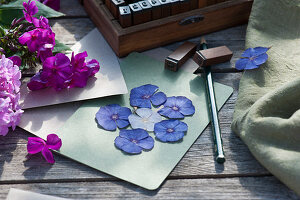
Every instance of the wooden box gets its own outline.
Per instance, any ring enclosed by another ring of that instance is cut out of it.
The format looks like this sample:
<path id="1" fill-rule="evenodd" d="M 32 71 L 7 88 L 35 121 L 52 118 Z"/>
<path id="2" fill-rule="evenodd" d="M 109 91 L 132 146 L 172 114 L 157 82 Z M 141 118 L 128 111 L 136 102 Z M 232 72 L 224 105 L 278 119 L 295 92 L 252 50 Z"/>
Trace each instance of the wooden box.
<path id="1" fill-rule="evenodd" d="M 105 5 L 102 0 L 81 0 L 88 14 L 106 39 L 119 58 L 125 56 L 134 51 L 141 51 L 161 46 L 173 42 L 178 41 L 223 29 L 242 24 L 247 23 L 250 13 L 253 1 L 254 0 L 229 0 L 193 10 L 164 18 L 125 28 L 121 27 L 118 20 L 115 19 Z"/>

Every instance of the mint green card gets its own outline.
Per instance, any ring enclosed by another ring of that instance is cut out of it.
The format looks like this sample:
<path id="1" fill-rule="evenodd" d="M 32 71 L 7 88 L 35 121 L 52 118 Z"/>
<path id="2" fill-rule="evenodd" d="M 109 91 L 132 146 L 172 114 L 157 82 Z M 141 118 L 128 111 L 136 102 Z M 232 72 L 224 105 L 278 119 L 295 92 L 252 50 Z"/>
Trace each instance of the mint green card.
<path id="1" fill-rule="evenodd" d="M 186 117 L 183 121 L 188 124 L 188 131 L 181 142 L 173 143 L 163 143 L 156 140 L 154 148 L 150 151 L 142 153 L 138 155 L 128 155 L 123 153 L 114 146 L 114 139 L 119 135 L 119 131 L 112 132 L 106 131 L 98 127 L 94 116 L 101 106 L 114 103 L 129 107 L 129 94 L 102 98 L 88 101 L 82 105 L 57 133 L 61 138 L 63 144 L 60 153 L 79 162 L 106 173 L 137 185 L 150 190 L 157 189 L 172 170 L 185 154 L 209 123 L 209 117 L 205 93 L 205 84 L 203 79 L 193 74 L 180 71 L 176 73 L 164 69 L 164 64 L 138 53 L 133 53 L 125 59 L 121 61 L 121 67 L 129 92 L 132 88 L 147 84 L 153 84 L 158 86 L 168 96 L 185 96 L 191 99 L 196 109 L 196 113 L 191 117 Z M 218 107 L 220 108 L 230 96 L 234 92 L 232 88 L 221 84 L 215 83 L 215 88 Z M 155 139 L 154 133 L 149 134 Z"/>

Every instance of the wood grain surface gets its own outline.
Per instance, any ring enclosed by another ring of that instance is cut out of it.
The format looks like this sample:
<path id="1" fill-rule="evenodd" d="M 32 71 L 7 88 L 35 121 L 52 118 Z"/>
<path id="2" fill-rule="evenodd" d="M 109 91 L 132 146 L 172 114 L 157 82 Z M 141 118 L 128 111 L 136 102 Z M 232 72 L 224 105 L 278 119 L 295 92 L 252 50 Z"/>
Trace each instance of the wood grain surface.
<path id="1" fill-rule="evenodd" d="M 0 137 L 0 199 L 6 199 L 7 193 L 11 187 L 28 190 L 40 193 L 75 199 L 268 199 L 272 200 L 277 199 L 283 200 L 292 199 L 299 199 L 295 194 L 273 176 L 255 160 L 245 145 L 230 129 L 234 107 L 238 94 L 238 86 L 242 73 L 234 70 L 233 66 L 234 62 L 243 51 L 246 26 L 241 26 L 206 35 L 206 39 L 211 46 L 227 45 L 235 54 L 231 64 L 223 64 L 218 67 L 218 71 L 214 75 L 214 79 L 219 82 L 234 87 L 234 93 L 223 107 L 219 114 L 226 158 L 224 165 L 217 164 L 214 160 L 213 139 L 210 127 L 206 128 L 204 132 L 190 149 L 159 189 L 154 191 L 148 191 L 132 184 L 125 182 L 59 155 L 55 155 L 56 163 L 52 165 L 46 163 L 40 155 L 27 157 L 26 145 L 27 139 L 31 134 L 19 128 L 4 137 Z M 62 0 L 62 10 L 67 16 L 55 20 L 51 20 L 57 39 L 71 46 L 95 27 L 79 3 L 75 0 Z M 183 42 L 179 42 L 165 47 L 171 50 L 175 49 Z M 188 40 L 194 42 L 199 41 L 200 37 Z"/>

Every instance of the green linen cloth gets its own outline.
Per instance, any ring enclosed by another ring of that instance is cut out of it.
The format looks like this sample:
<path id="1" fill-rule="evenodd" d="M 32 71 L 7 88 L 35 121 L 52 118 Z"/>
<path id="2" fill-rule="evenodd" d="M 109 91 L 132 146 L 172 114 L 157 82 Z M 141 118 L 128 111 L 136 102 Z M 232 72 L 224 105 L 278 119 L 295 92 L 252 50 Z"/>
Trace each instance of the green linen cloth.
<path id="1" fill-rule="evenodd" d="M 232 126 L 232 130 L 245 142 L 256 159 L 274 175 L 299 195 L 300 195 L 300 0 L 255 0 L 253 6 L 247 31 L 246 42 L 246 48 L 259 46 L 272 47 L 268 52 L 269 60 L 258 69 L 246 71 L 243 75 L 240 83 L 239 96 L 236 105 Z"/>
<path id="2" fill-rule="evenodd" d="M 258 69 L 246 71 L 243 75 L 240 83 L 239 96 L 237 101 L 232 125 L 232 129 L 247 145 L 252 153 L 258 161 L 274 175 L 299 195 L 300 195 L 300 0 L 255 0 L 253 6 L 247 31 L 246 42 L 246 48 L 259 46 L 272 47 L 268 52 L 269 60 Z"/>

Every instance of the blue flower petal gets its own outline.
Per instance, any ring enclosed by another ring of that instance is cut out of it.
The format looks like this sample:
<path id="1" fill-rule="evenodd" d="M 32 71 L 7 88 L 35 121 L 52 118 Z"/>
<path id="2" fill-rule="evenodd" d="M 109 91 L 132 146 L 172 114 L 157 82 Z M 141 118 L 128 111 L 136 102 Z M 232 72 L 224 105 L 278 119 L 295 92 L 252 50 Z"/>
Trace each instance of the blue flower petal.
<path id="1" fill-rule="evenodd" d="M 167 120 L 165 120 L 159 123 L 156 123 L 154 127 L 154 131 L 156 134 L 160 134 L 163 133 L 164 134 L 167 130 L 166 123 L 168 123 Z"/>
<path id="2" fill-rule="evenodd" d="M 167 129 L 174 128 L 180 124 L 180 122 L 181 121 L 177 120 L 171 119 L 173 120 L 165 120 L 165 123 L 163 124 Z"/>
<path id="3" fill-rule="evenodd" d="M 238 60 L 237 59 L 235 66 L 236 69 L 240 70 L 244 70 L 247 64 L 250 60 L 246 58 L 242 58 Z"/>
<path id="4" fill-rule="evenodd" d="M 137 144 L 139 146 L 143 148 L 144 149 L 149 150 L 153 148 L 154 146 L 154 139 L 150 136 L 149 136 L 144 139 L 140 140 Z"/>
<path id="5" fill-rule="evenodd" d="M 124 128 L 128 126 L 129 125 L 129 121 L 127 120 L 118 119 L 117 121 L 116 119 L 116 123 L 118 127 L 119 128 Z"/>
<path id="6" fill-rule="evenodd" d="M 174 127 L 174 130 L 177 132 L 186 132 L 188 129 L 188 125 L 186 123 L 182 122 L 179 123 L 179 124 Z"/>
<path id="7" fill-rule="evenodd" d="M 173 110 L 169 107 L 165 107 L 161 108 L 158 112 L 159 114 L 163 116 L 168 117 L 169 115 L 172 111 Z"/>
<path id="8" fill-rule="evenodd" d="M 136 107 L 147 108 L 151 108 L 151 104 L 150 100 L 152 96 L 158 89 L 158 87 L 154 85 L 148 84 L 146 85 L 145 85 L 135 88 L 132 89 L 130 95 L 130 102 L 131 106 Z"/>
<path id="9" fill-rule="evenodd" d="M 176 103 L 176 97 L 172 96 L 174 97 L 168 97 L 166 103 L 163 105 L 166 107 L 171 107 L 175 105 Z"/>
<path id="10" fill-rule="evenodd" d="M 175 142 L 181 140 L 184 136 L 184 132 L 175 132 L 172 134 L 167 134 L 167 137 L 165 138 L 167 142 Z"/>
<path id="11" fill-rule="evenodd" d="M 153 85 L 149 84 L 148 84 L 141 86 L 135 89 L 141 90 L 139 91 L 143 91 L 143 93 L 150 95 L 154 94 L 158 89 L 158 86 Z"/>
<path id="12" fill-rule="evenodd" d="M 128 120 L 128 116 L 132 114 L 131 110 L 129 108 L 125 107 L 120 107 L 118 111 L 118 113 L 119 119 Z"/>
<path id="13" fill-rule="evenodd" d="M 119 110 L 121 107 L 120 105 L 116 104 L 110 104 L 106 106 L 105 105 L 106 109 L 109 109 L 111 113 L 116 114 L 117 114 Z"/>
<path id="14" fill-rule="evenodd" d="M 262 54 L 256 57 L 253 61 L 254 64 L 256 65 L 260 65 L 264 63 L 268 60 L 268 56 L 265 52 L 265 54 Z"/>
<path id="15" fill-rule="evenodd" d="M 254 50 L 254 52 L 253 52 L 251 57 L 255 57 L 266 53 L 270 48 L 262 47 L 255 47 Z"/>
<path id="16" fill-rule="evenodd" d="M 121 130 L 120 133 L 120 137 L 126 138 L 130 140 L 132 139 L 137 140 L 141 140 L 149 136 L 148 132 L 142 129 L 135 129 L 131 130 Z"/>
<path id="17" fill-rule="evenodd" d="M 186 116 L 191 115 L 193 115 L 195 112 L 195 108 L 193 105 L 190 107 L 181 107 L 180 109 L 180 113 L 181 113 Z"/>
<path id="18" fill-rule="evenodd" d="M 143 149 L 134 143 L 125 138 L 123 138 L 119 136 L 115 139 L 115 143 L 116 147 L 127 153 L 132 154 L 137 154 L 141 153 L 142 150 Z"/>
<path id="19" fill-rule="evenodd" d="M 153 105 L 157 106 L 161 105 L 166 102 L 167 98 L 167 97 L 163 92 L 159 92 L 155 94 L 151 97 L 151 101 Z"/>
<path id="20" fill-rule="evenodd" d="M 168 135 L 162 132 L 157 133 L 155 134 L 157 139 L 158 139 L 163 142 L 167 142 L 168 140 L 167 141 Z"/>
<path id="21" fill-rule="evenodd" d="M 137 115 L 141 117 L 142 118 L 148 118 L 152 115 L 154 111 L 150 110 L 152 109 L 144 108 L 140 108 L 135 111 Z"/>
<path id="22" fill-rule="evenodd" d="M 249 58 L 253 56 L 254 52 L 254 49 L 253 48 L 249 48 L 247 49 L 243 52 L 241 56 L 245 58 Z"/>
<path id="23" fill-rule="evenodd" d="M 255 69 L 259 67 L 259 66 L 256 65 L 252 62 L 254 61 L 249 61 L 246 66 L 245 69 L 247 70 L 251 69 Z"/>
<path id="24" fill-rule="evenodd" d="M 188 128 L 187 124 L 178 120 L 165 120 L 156 124 L 155 123 L 154 131 L 157 139 L 163 142 L 174 142 L 180 140 L 184 137 L 185 133 L 186 132 Z"/>
<path id="25" fill-rule="evenodd" d="M 118 127 L 123 128 L 129 125 L 128 118 L 128 117 L 131 113 L 130 109 L 125 107 L 121 107 L 120 105 L 116 104 L 112 104 L 105 106 L 101 107 L 97 113 L 96 114 L 96 119 L 99 125 L 106 130 L 107 130 L 111 131 L 116 130 L 118 124 Z"/>

